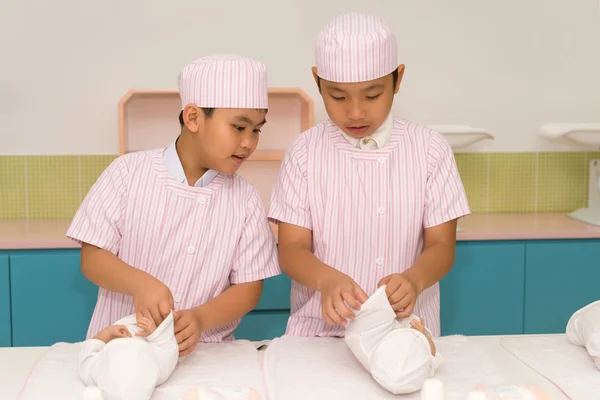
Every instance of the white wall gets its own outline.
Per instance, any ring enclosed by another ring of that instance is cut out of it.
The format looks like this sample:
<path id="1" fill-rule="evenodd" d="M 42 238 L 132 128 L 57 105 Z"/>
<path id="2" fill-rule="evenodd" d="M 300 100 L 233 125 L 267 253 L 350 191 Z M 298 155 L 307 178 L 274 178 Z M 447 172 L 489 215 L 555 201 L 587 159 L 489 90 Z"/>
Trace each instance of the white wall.
<path id="1" fill-rule="evenodd" d="M 320 27 L 336 14 L 347 11 L 368 11 L 385 16 L 399 36 L 401 61 L 407 65 L 404 83 L 394 106 L 395 113 L 425 124 L 464 124 L 491 129 L 498 139 L 475 150 L 479 151 L 527 151 L 561 149 L 536 138 L 536 128 L 546 122 L 600 122 L 600 8 L 597 0 L 260 0 L 253 1 L 239 0 L 127 0 L 81 1 L 5 0 L 0 9 L 0 154 L 116 154 L 118 150 L 117 129 L 117 101 L 130 88 L 175 88 L 179 68 L 193 59 L 213 52 L 234 52 L 260 59 L 268 64 L 271 86 L 300 86 L 316 99 L 316 120 L 326 117 L 310 74 L 315 39 Z"/>

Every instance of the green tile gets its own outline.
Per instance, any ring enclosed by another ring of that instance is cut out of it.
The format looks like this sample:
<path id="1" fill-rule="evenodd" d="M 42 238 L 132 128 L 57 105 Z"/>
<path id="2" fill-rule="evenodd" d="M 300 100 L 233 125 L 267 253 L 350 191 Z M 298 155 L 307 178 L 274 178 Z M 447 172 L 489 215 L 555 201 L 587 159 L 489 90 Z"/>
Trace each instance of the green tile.
<path id="1" fill-rule="evenodd" d="M 483 153 L 456 153 L 455 158 L 466 192 L 472 213 L 484 213 L 488 211 L 488 202 L 487 193 L 488 181 L 489 159 L 489 154 Z"/>
<path id="2" fill-rule="evenodd" d="M 535 211 L 536 199 L 536 165 L 537 153 L 490 153 L 490 160 L 489 189 L 488 211 L 491 213 L 531 213 Z"/>
<path id="3" fill-rule="evenodd" d="M 27 216 L 27 210 L 26 203 L 27 197 L 25 167 L 25 156 L 0 156 L 0 219 L 25 219 Z"/>
<path id="4" fill-rule="evenodd" d="M 79 156 L 28 156 L 26 160 L 27 164 L 27 177 L 29 205 L 29 218 L 34 219 L 55 219 L 72 218 L 80 203 L 81 193 L 79 174 Z"/>
<path id="5" fill-rule="evenodd" d="M 555 152 L 551 153 L 539 153 L 538 176 L 538 185 L 537 212 L 570 212 L 585 206 L 586 200 L 587 170 L 586 154 L 582 152 Z"/>
<path id="6" fill-rule="evenodd" d="M 88 156 L 81 156 L 81 172 L 80 178 L 81 182 L 82 198 L 83 199 L 101 174 L 117 156 L 111 155 L 92 155 Z"/>

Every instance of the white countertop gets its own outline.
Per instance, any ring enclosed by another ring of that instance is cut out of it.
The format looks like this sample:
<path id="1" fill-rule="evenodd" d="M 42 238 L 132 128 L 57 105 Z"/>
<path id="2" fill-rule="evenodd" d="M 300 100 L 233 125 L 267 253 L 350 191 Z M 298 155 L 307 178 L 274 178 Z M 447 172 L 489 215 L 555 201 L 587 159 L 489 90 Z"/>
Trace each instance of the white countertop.
<path id="1" fill-rule="evenodd" d="M 502 336 L 490 336 L 488 337 L 470 337 L 483 347 L 488 355 L 496 364 L 500 370 L 499 372 L 515 384 L 525 383 L 538 385 L 548 393 L 552 399 L 561 399 L 565 398 L 557 388 L 539 374 L 519 361 L 501 346 Z M 3 400 L 17 400 L 22 387 L 26 381 L 30 371 L 37 361 L 46 351 L 47 347 L 29 347 L 27 348 L 0 348 L 0 385 Z"/>

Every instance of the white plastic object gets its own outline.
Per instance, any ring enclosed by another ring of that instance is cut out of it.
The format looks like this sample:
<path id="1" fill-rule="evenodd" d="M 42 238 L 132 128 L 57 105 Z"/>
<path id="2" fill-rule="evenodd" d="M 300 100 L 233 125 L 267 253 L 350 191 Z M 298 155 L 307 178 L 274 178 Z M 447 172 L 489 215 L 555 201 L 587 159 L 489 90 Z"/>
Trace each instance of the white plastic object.
<path id="1" fill-rule="evenodd" d="M 590 163 L 588 198 L 588 207 L 579 209 L 569 214 L 570 217 L 595 226 L 600 226 L 600 159 L 593 159 Z"/>
<path id="2" fill-rule="evenodd" d="M 473 390 L 468 393 L 466 400 L 487 400 L 487 396 L 485 392 L 478 390 Z"/>
<path id="3" fill-rule="evenodd" d="M 549 141 L 575 144 L 579 146 L 592 147 L 600 148 L 600 123 L 584 123 L 566 124 L 547 124 L 540 127 L 539 132 L 540 135 Z"/>
<path id="4" fill-rule="evenodd" d="M 97 387 L 93 386 L 88 386 L 83 390 L 82 399 L 83 400 L 103 400 L 103 394 L 101 390 Z"/>
<path id="5" fill-rule="evenodd" d="M 439 379 L 431 378 L 424 381 L 421 391 L 421 400 L 445 400 L 445 396 L 444 387 L 443 383 Z"/>
<path id="6" fill-rule="evenodd" d="M 429 128 L 445 136 L 449 143 L 452 149 L 465 148 L 483 140 L 494 140 L 495 138 L 488 130 L 481 128 L 475 128 L 464 125 L 433 125 Z"/>

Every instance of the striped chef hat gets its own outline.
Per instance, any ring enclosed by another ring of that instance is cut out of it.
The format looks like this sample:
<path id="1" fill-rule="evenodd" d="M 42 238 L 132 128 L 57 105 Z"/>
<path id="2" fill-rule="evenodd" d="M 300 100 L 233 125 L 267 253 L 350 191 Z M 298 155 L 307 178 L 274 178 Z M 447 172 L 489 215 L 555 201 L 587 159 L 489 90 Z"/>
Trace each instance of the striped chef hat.
<path id="1" fill-rule="evenodd" d="M 180 72 L 178 79 L 178 84 L 182 105 L 182 109 L 189 104 L 193 104 L 203 108 L 241 108 L 268 109 L 268 91 L 266 66 L 261 62 L 231 54 L 219 54 L 204 57 L 194 61 L 184 67 Z"/>
<path id="2" fill-rule="evenodd" d="M 396 37 L 385 21 L 379 17 L 362 13 L 348 13 L 339 16 L 330 21 L 321 31 L 319 35 L 315 52 L 317 73 L 320 78 L 338 83 L 363 82 L 380 78 L 389 74 L 398 68 L 398 54 Z"/>

